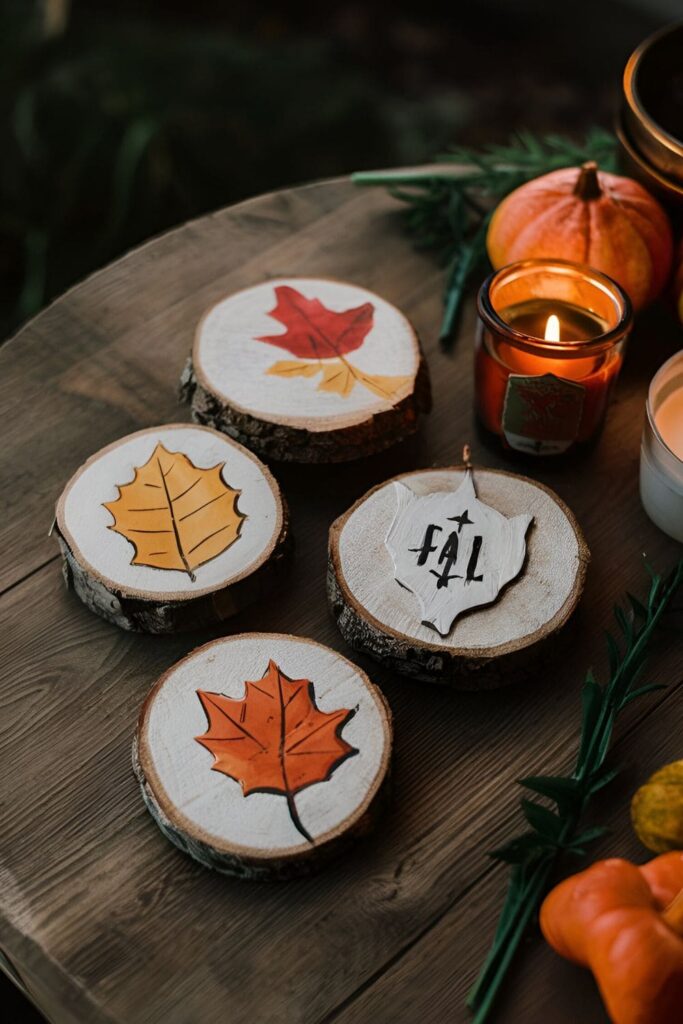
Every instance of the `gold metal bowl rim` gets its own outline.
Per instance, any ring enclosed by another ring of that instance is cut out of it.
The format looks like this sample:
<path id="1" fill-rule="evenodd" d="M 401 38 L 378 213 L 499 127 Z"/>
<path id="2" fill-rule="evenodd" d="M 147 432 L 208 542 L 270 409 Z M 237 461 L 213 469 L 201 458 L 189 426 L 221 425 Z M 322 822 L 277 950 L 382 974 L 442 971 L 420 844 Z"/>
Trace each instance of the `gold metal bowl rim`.
<path id="1" fill-rule="evenodd" d="M 636 78 L 641 61 L 645 54 L 662 38 L 674 33 L 683 31 L 683 20 L 662 28 L 645 39 L 633 52 L 627 62 L 623 77 L 623 91 L 629 111 L 659 145 L 673 155 L 683 160 L 683 142 L 668 132 L 656 121 L 651 116 L 643 105 L 638 92 Z"/>
<path id="2" fill-rule="evenodd" d="M 675 195 L 676 199 L 683 200 L 683 183 L 668 177 L 657 167 L 650 162 L 636 147 L 625 127 L 622 119 L 618 118 L 616 122 L 616 132 L 618 140 L 629 157 L 642 171 L 648 175 L 657 186 L 670 195 Z"/>

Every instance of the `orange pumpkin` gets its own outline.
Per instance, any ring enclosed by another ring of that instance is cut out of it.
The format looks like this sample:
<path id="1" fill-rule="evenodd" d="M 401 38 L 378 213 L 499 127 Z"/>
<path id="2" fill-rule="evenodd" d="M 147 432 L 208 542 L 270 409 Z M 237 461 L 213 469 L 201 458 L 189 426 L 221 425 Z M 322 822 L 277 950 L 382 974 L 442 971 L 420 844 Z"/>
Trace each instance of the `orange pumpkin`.
<path id="1" fill-rule="evenodd" d="M 554 171 L 521 186 L 507 196 L 493 214 L 487 237 L 488 254 L 495 269 L 519 260 L 544 257 L 585 263 L 603 272 L 618 282 L 628 294 L 635 309 L 643 308 L 661 293 L 667 282 L 671 268 L 673 249 L 671 225 L 663 208 L 641 185 L 631 179 L 599 171 L 595 163 L 589 161 L 580 168 L 567 168 Z"/>
<path id="2" fill-rule="evenodd" d="M 683 1019 L 683 851 L 674 851 L 659 856 L 640 868 L 621 858 L 601 861 L 558 885 L 542 904 L 540 922 L 545 939 L 561 955 L 592 970 L 611 1020 L 616 1024 L 680 1024 Z"/>

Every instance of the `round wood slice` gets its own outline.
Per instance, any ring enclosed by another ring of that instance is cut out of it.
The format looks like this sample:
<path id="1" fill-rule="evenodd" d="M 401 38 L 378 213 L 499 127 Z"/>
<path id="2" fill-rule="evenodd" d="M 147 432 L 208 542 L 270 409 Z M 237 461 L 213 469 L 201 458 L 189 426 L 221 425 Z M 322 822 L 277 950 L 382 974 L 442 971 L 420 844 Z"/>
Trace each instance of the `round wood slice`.
<path id="1" fill-rule="evenodd" d="M 331 280 L 300 277 L 271 279 L 225 298 L 206 313 L 197 328 L 192 354 L 181 381 L 181 392 L 192 404 L 193 417 L 230 435 L 259 454 L 273 459 L 297 462 L 334 462 L 354 459 L 382 450 L 415 432 L 419 413 L 430 411 L 431 399 L 428 371 L 414 328 L 400 311 L 381 297 L 357 285 Z"/>
<path id="2" fill-rule="evenodd" d="M 257 598 L 277 574 L 290 548 L 286 507 L 272 474 L 255 456 L 217 431 L 189 424 L 172 424 L 133 433 L 96 453 L 71 477 L 56 506 L 56 529 L 63 556 L 66 581 L 89 608 L 124 629 L 162 633 L 202 627 L 227 618 L 246 603 Z"/>
<path id="3" fill-rule="evenodd" d="M 494 687 L 512 682 L 526 675 L 530 659 L 569 619 L 581 596 L 590 553 L 573 514 L 551 490 L 536 481 L 507 472 L 474 467 L 473 478 L 478 499 L 507 517 L 533 517 L 526 533 L 526 558 L 519 575 L 506 585 L 493 603 L 473 608 L 458 617 L 446 636 L 422 622 L 417 596 L 396 581 L 393 561 L 385 542 L 399 505 L 397 481 L 418 496 L 456 491 L 466 477 L 465 466 L 406 473 L 371 490 L 330 527 L 328 594 L 333 615 L 344 638 L 353 648 L 365 652 L 403 674 L 422 680 L 447 683 L 463 689 Z M 433 562 L 441 573 L 444 562 Z"/>
<path id="4" fill-rule="evenodd" d="M 161 829 L 172 842 L 207 867 L 249 879 L 288 878 L 312 871 L 371 826 L 385 792 L 392 745 L 391 715 L 381 693 L 355 665 L 337 653 L 310 640 L 287 635 L 253 633 L 221 639 L 202 646 L 168 670 L 153 687 L 141 710 L 133 751 L 133 764 L 147 807 Z"/>

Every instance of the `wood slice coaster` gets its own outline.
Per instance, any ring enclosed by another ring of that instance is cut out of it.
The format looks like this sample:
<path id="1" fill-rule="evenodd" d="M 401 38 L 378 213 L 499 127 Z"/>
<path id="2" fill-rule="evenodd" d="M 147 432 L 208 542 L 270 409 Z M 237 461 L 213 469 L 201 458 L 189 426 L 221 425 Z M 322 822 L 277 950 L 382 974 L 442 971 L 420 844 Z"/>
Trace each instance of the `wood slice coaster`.
<path id="1" fill-rule="evenodd" d="M 286 509 L 278 486 L 269 471 L 254 455 L 216 431 L 188 424 L 173 424 L 134 433 L 97 452 L 71 477 L 56 506 L 56 530 L 64 559 L 65 578 L 88 608 L 124 629 L 161 633 L 201 627 L 227 618 L 246 603 L 257 598 L 278 573 L 290 546 Z"/>
<path id="2" fill-rule="evenodd" d="M 310 640 L 287 635 L 254 633 L 221 639 L 204 645 L 173 666 L 155 683 L 142 708 L 134 744 L 133 765 L 148 809 L 168 839 L 207 867 L 249 879 L 288 878 L 312 871 L 370 827 L 384 795 L 392 745 L 391 714 L 381 694 L 362 671 L 338 653 Z"/>
<path id="3" fill-rule="evenodd" d="M 463 501 L 469 473 L 464 466 L 408 473 L 373 488 L 330 527 L 328 594 L 334 618 L 347 643 L 402 673 L 425 681 L 444 682 L 467 690 L 507 684 L 528 674 L 530 659 L 568 620 L 580 599 L 590 554 L 574 515 L 550 489 L 529 478 L 491 469 L 474 468 L 473 479 L 478 499 L 489 507 L 483 514 L 489 520 L 506 518 L 505 554 L 500 555 L 500 592 L 496 599 L 493 587 L 480 607 L 472 607 L 475 588 L 487 588 L 486 527 L 470 525 L 470 517 L 480 524 L 482 517 Z M 400 585 L 390 548 L 402 534 L 400 514 L 413 496 L 434 496 L 430 501 L 442 507 L 444 492 L 454 504 L 450 534 L 443 525 L 438 533 L 417 520 L 409 548 L 412 566 L 424 559 L 422 582 L 431 581 L 433 596 L 448 594 L 438 586 L 458 586 L 463 597 L 452 619 L 413 592 L 411 578 L 403 572 Z M 518 547 L 526 530 L 526 557 Z"/>
<path id="4" fill-rule="evenodd" d="M 303 278 L 275 278 L 227 297 L 207 312 L 197 328 L 192 354 L 181 381 L 181 392 L 191 402 L 194 419 L 223 431 L 261 455 L 278 460 L 298 462 L 332 462 L 350 460 L 377 452 L 416 432 L 418 415 L 432 408 L 428 370 L 413 326 L 399 310 L 377 295 L 355 285 L 332 280 Z"/>

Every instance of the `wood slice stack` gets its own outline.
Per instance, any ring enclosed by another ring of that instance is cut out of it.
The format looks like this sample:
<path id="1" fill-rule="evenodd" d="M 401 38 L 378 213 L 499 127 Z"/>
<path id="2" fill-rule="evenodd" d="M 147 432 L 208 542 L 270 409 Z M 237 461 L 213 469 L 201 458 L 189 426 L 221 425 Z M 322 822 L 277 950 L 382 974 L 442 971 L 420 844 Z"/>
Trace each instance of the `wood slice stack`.
<path id="1" fill-rule="evenodd" d="M 337 281 L 311 278 L 276 278 L 227 297 L 209 310 L 198 325 L 191 357 L 181 380 L 181 392 L 191 404 L 194 420 L 221 430 L 260 455 L 271 459 L 307 463 L 348 461 L 380 451 L 415 432 L 419 415 L 432 408 L 428 370 L 413 326 L 397 308 L 365 288 Z"/>
<path id="2" fill-rule="evenodd" d="M 249 879 L 286 879 L 313 871 L 370 828 L 384 800 L 392 744 L 390 712 L 380 692 L 357 667 L 335 652 L 310 640 L 279 634 L 244 634 L 207 643 L 167 671 L 152 689 L 143 706 L 134 743 L 133 764 L 148 809 L 167 838 L 207 867 Z"/>
<path id="3" fill-rule="evenodd" d="M 527 677 L 531 661 L 569 619 L 581 596 L 590 553 L 573 514 L 553 492 L 534 480 L 503 471 L 475 468 L 473 475 L 479 499 L 506 517 L 520 517 L 523 527 L 531 516 L 526 536 L 526 559 L 518 577 L 507 584 L 492 603 L 468 609 L 444 635 L 426 621 L 415 593 L 397 582 L 395 566 L 386 542 L 399 508 L 402 484 L 417 496 L 454 493 L 468 475 L 465 466 L 408 473 L 374 488 L 331 526 L 329 545 L 328 592 L 332 613 L 343 636 L 353 648 L 368 654 L 397 671 L 421 680 L 447 683 L 467 690 L 502 685 Z M 444 560 L 436 550 L 434 574 L 442 575 Z M 419 552 L 422 539 L 416 532 L 410 549 Z M 465 572 L 455 564 L 453 571 Z"/>
<path id="4" fill-rule="evenodd" d="M 96 453 L 71 477 L 56 506 L 56 530 L 64 560 L 65 578 L 88 608 L 124 629 L 161 633 L 203 627 L 224 619 L 260 595 L 276 578 L 290 546 L 286 508 L 275 479 L 254 455 L 216 431 L 189 424 L 172 424 L 131 434 Z"/>

